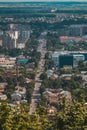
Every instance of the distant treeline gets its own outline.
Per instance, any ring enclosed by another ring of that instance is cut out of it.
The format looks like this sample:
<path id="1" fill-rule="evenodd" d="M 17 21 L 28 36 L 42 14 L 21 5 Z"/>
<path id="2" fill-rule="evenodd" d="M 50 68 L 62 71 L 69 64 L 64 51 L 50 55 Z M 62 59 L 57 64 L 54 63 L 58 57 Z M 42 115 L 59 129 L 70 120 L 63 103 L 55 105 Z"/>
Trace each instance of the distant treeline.
<path id="1" fill-rule="evenodd" d="M 85 19 L 80 18 L 80 19 L 75 20 L 69 19 L 71 20 L 65 20 L 61 22 L 52 23 L 51 25 L 51 23 L 36 21 L 32 21 L 28 23 L 29 22 L 23 21 L 15 21 L 11 22 L 13 21 L 4 22 L 0 22 L 0 29 L 3 30 L 8 30 L 6 29 L 8 25 L 13 23 L 14 24 L 20 24 L 32 26 L 30 27 L 35 29 L 38 28 L 42 29 L 46 29 L 50 30 L 48 29 L 52 30 L 56 30 L 60 28 L 64 28 L 64 26 L 67 26 L 75 24 L 87 24 L 87 20 Z"/>
<path id="2" fill-rule="evenodd" d="M 73 13 L 82 14 L 87 14 L 87 10 L 79 10 L 81 9 L 77 10 L 73 9 L 74 10 L 58 10 L 55 12 L 60 13 L 70 13 L 75 14 Z"/>

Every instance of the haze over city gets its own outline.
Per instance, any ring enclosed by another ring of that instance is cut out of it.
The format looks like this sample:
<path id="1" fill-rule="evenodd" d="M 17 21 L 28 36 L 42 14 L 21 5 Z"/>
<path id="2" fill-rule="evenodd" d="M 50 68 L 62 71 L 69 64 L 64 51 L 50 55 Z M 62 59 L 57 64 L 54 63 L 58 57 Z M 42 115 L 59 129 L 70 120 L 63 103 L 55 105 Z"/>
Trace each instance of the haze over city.
<path id="1" fill-rule="evenodd" d="M 87 0 L 23 0 L 0 0 L 0 130 L 64 130 L 87 130 Z"/>

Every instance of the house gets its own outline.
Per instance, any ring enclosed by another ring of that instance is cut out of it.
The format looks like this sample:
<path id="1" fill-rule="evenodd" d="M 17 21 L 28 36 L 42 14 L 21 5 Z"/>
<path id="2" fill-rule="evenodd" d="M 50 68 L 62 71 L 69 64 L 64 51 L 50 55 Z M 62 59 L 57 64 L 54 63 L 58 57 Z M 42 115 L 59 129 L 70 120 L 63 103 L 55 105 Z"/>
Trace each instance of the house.
<path id="1" fill-rule="evenodd" d="M 49 106 L 51 107 L 48 107 L 48 114 L 53 114 L 58 111 L 57 110 L 54 106 L 53 106 Z"/>
<path id="2" fill-rule="evenodd" d="M 53 79 L 59 78 L 58 77 L 58 75 L 54 73 L 54 71 L 50 69 L 46 71 L 47 77 Z"/>
<path id="3" fill-rule="evenodd" d="M 53 74 L 53 70 L 50 70 L 50 69 L 46 71 L 47 77 L 50 78 Z"/>
<path id="4" fill-rule="evenodd" d="M 60 43 L 66 43 L 70 41 L 75 41 L 76 42 L 83 41 L 87 40 L 87 38 L 76 37 L 64 36 L 60 36 Z"/>
<path id="5" fill-rule="evenodd" d="M 11 103 L 7 104 L 12 108 L 15 108 L 17 105 Z"/>
<path id="6" fill-rule="evenodd" d="M 27 100 L 23 99 L 22 101 L 21 99 L 21 103 L 27 103 Z"/>
<path id="7" fill-rule="evenodd" d="M 11 95 L 11 99 L 14 101 L 21 101 L 22 97 L 20 93 L 14 93 L 12 94 Z"/>
<path id="8" fill-rule="evenodd" d="M 16 85 L 15 90 L 13 94 L 11 94 L 11 99 L 14 101 L 19 101 L 19 102 L 23 99 L 25 99 L 26 95 L 26 88 L 24 87 L 22 87 L 17 84 L 17 87 Z"/>
<path id="9" fill-rule="evenodd" d="M 3 93 L 7 84 L 8 83 L 0 83 L 0 93 Z"/>
<path id="10" fill-rule="evenodd" d="M 18 85 L 15 87 L 15 93 L 19 93 L 22 97 L 23 98 L 25 98 L 26 94 L 26 88 L 24 87 L 22 87 Z"/>
<path id="11" fill-rule="evenodd" d="M 58 103 L 61 102 L 63 97 L 65 97 L 67 102 L 67 103 L 71 103 L 72 101 L 72 97 L 70 92 L 68 91 L 64 91 L 63 89 L 59 89 L 62 91 L 52 91 L 48 90 L 44 92 L 43 91 L 43 95 L 47 100 L 48 101 L 51 103 L 54 102 Z M 54 89 L 53 88 L 53 90 L 54 90 Z"/>
<path id="12" fill-rule="evenodd" d="M 62 78 L 64 78 L 66 80 L 71 80 L 72 76 L 72 74 L 63 74 L 59 77 Z"/>
<path id="13" fill-rule="evenodd" d="M 9 68 L 13 68 L 15 65 L 15 59 L 6 57 L 5 55 L 0 55 L 0 67 L 3 67 L 8 69 Z"/>
<path id="14" fill-rule="evenodd" d="M 53 93 L 59 93 L 63 91 L 63 89 L 61 88 L 56 89 L 46 88 L 46 91 L 49 91 Z"/>
<path id="15" fill-rule="evenodd" d="M 81 76 L 83 81 L 87 81 L 87 75 L 83 75 Z"/>
<path id="16" fill-rule="evenodd" d="M 0 97 L 0 101 L 3 100 L 7 100 L 7 95 L 3 94 L 1 94 Z"/>
<path id="17" fill-rule="evenodd" d="M 5 86 L 0 86 L 0 93 L 3 93 L 5 88 L 3 87 Z"/>
<path id="18" fill-rule="evenodd" d="M 81 74 L 87 74 L 87 71 L 81 71 Z"/>
<path id="19" fill-rule="evenodd" d="M 45 91 L 44 93 L 43 91 L 43 95 L 50 103 L 53 102 L 58 102 L 58 97 L 56 93 L 53 93 L 49 91 Z"/>
<path id="20" fill-rule="evenodd" d="M 71 93 L 68 91 L 63 91 L 59 93 L 59 98 L 60 102 L 63 96 L 64 96 L 66 100 L 67 103 L 71 103 L 72 101 Z"/>
<path id="21" fill-rule="evenodd" d="M 25 83 L 29 83 L 32 82 L 32 79 L 26 78 L 25 81 L 26 79 Z"/>

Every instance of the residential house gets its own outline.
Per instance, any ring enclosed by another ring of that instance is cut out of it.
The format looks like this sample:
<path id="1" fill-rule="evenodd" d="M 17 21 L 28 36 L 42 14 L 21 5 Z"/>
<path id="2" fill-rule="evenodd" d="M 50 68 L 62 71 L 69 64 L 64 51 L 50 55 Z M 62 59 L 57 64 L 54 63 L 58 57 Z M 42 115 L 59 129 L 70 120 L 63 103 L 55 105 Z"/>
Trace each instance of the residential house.
<path id="1" fill-rule="evenodd" d="M 20 93 L 14 93 L 10 95 L 12 96 L 11 97 L 12 101 L 21 101 L 22 97 Z"/>
<path id="2" fill-rule="evenodd" d="M 1 94 L 0 97 L 0 101 L 5 100 L 7 100 L 7 95 L 3 94 Z"/>
<path id="3" fill-rule="evenodd" d="M 61 102 L 63 97 L 65 97 L 67 102 L 67 103 L 71 103 L 72 101 L 72 97 L 70 92 L 69 91 L 65 91 L 61 89 L 60 90 L 62 91 L 57 91 L 55 92 L 54 88 L 53 91 L 48 90 L 48 91 L 43 92 L 43 95 L 47 100 L 48 101 L 51 103 L 54 102 L 58 103 Z"/>
<path id="4" fill-rule="evenodd" d="M 54 106 L 53 106 L 49 106 L 51 107 L 48 107 L 48 114 L 53 114 L 58 111 L 57 110 Z"/>
<path id="5" fill-rule="evenodd" d="M 7 84 L 8 83 L 0 83 L 0 93 L 3 93 Z"/>

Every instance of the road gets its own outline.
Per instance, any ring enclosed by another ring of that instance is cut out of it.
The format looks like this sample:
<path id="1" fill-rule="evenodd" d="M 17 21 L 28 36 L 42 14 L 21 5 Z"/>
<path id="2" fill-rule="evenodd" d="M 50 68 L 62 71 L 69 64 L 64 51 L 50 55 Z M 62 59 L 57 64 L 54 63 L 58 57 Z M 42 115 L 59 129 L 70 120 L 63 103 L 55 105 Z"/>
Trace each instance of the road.
<path id="1" fill-rule="evenodd" d="M 39 39 L 39 45 L 37 51 L 41 53 L 41 58 L 38 65 L 37 73 L 35 79 L 35 87 L 32 95 L 31 100 L 30 108 L 29 115 L 33 115 L 31 114 L 35 113 L 36 107 L 37 109 L 37 103 L 39 98 L 40 100 L 40 95 L 39 91 L 41 84 L 41 79 L 40 81 L 39 77 L 44 70 L 45 59 L 44 59 L 46 51 L 46 40 L 44 37 L 43 39 Z M 43 33 L 42 32 L 41 37 L 44 35 L 47 35 Z"/>

